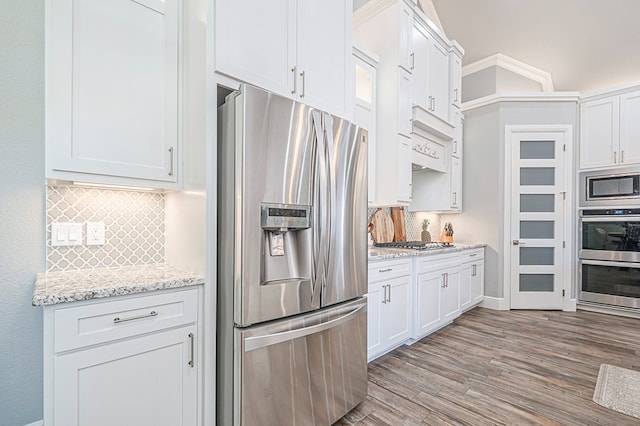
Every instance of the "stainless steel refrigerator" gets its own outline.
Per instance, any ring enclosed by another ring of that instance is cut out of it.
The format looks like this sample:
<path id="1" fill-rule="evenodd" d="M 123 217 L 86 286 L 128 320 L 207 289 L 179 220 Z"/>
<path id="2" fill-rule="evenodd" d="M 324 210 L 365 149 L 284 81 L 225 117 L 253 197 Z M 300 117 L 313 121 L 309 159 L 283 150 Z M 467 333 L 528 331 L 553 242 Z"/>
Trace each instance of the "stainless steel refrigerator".
<path id="1" fill-rule="evenodd" d="M 244 84 L 239 90 L 229 94 L 219 110 L 218 133 L 217 360 L 217 425 L 330 425 L 367 397 L 367 319 L 365 294 L 367 290 L 367 132 L 351 123 L 327 113 Z"/>

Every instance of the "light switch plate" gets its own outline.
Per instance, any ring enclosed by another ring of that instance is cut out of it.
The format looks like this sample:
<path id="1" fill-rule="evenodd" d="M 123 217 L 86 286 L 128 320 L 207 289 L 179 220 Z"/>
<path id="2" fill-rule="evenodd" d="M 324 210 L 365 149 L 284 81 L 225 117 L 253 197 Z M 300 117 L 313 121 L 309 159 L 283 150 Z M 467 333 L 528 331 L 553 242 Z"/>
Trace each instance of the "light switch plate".
<path id="1" fill-rule="evenodd" d="M 86 222 L 86 245 L 105 245 L 105 226 L 104 222 Z"/>
<path id="2" fill-rule="evenodd" d="M 51 223 L 51 246 L 76 246 L 82 244 L 82 223 Z"/>

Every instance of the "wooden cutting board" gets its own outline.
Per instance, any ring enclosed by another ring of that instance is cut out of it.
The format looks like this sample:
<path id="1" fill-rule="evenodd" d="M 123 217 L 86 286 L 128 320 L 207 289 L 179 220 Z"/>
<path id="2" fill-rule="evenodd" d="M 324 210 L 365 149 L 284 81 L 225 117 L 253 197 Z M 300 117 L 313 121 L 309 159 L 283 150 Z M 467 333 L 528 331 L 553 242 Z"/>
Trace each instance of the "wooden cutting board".
<path id="1" fill-rule="evenodd" d="M 379 209 L 372 215 L 371 221 L 372 227 L 371 234 L 373 241 L 377 243 L 381 243 L 392 242 L 394 237 L 394 229 L 393 222 L 389 214 L 383 209 Z"/>
<path id="2" fill-rule="evenodd" d="M 391 207 L 391 217 L 393 222 L 394 228 L 394 235 L 393 242 L 402 242 L 407 241 L 405 220 L 404 207 Z"/>

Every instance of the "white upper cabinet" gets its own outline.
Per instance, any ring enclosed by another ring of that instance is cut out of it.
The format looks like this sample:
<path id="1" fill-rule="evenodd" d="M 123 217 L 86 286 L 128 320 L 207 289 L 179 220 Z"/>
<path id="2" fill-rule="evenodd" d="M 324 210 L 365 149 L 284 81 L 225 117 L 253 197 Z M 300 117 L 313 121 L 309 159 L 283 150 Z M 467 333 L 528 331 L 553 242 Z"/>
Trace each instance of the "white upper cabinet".
<path id="1" fill-rule="evenodd" d="M 352 108 L 352 85 L 351 36 L 352 0 L 278 0 L 265 2 L 260 0 L 216 0 L 215 5 L 215 71 L 327 111 L 342 117 L 351 118 Z"/>
<path id="2" fill-rule="evenodd" d="M 580 107 L 581 120 L 580 135 L 580 168 L 592 168 L 609 166 L 617 163 L 617 154 L 619 143 L 619 96 L 615 96 L 582 103 Z"/>
<path id="3" fill-rule="evenodd" d="M 180 18 L 178 0 L 154 1 L 115 0 L 107 2 L 100 0 L 48 0 L 46 22 L 46 177 L 51 179 L 80 180 L 104 183 L 136 183 L 143 179 L 146 185 L 161 187 L 175 187 L 178 174 L 179 146 L 178 130 L 179 44 Z"/>
<path id="4" fill-rule="evenodd" d="M 412 47 L 413 39 L 412 33 L 413 29 L 413 11 L 410 6 L 400 0 L 399 5 L 399 15 L 398 34 L 399 38 L 398 49 L 398 65 L 411 73 L 414 68 L 414 51 Z"/>
<path id="5" fill-rule="evenodd" d="M 640 90 L 635 92 L 627 93 L 620 96 L 620 164 L 624 165 L 633 164 L 640 164 Z"/>
<path id="6" fill-rule="evenodd" d="M 457 109 L 461 108 L 462 100 L 461 92 L 462 82 L 462 60 L 460 50 L 452 50 L 449 54 L 449 70 L 450 74 L 449 79 L 450 95 L 451 105 Z"/>
<path id="7" fill-rule="evenodd" d="M 216 71 L 288 97 L 293 96 L 294 77 L 296 61 L 296 0 L 272 0 L 268 1 L 250 0 L 218 0 L 214 2 L 215 13 L 215 67 Z"/>
<path id="8" fill-rule="evenodd" d="M 585 101 L 580 106 L 580 120 L 581 124 L 580 139 L 580 168 L 583 169 L 640 164 L 640 146 L 637 142 L 640 138 L 640 91 L 631 91 L 617 95 Z"/>

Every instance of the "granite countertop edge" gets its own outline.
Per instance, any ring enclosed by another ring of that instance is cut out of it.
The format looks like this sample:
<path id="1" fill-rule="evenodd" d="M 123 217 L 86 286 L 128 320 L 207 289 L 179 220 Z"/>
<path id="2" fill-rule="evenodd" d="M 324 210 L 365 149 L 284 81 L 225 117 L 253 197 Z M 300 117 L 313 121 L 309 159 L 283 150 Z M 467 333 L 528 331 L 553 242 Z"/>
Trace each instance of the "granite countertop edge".
<path id="1" fill-rule="evenodd" d="M 44 306 L 142 293 L 200 285 L 204 284 L 205 280 L 203 275 L 196 274 L 168 264 L 155 264 L 120 267 L 62 271 L 43 273 L 38 274 L 35 283 L 32 301 L 32 306 Z"/>
<path id="2" fill-rule="evenodd" d="M 431 256 L 441 254 L 453 253 L 472 249 L 485 247 L 487 243 L 473 242 L 466 243 L 454 243 L 454 247 L 448 247 L 439 249 L 427 250 L 402 249 L 390 248 L 381 248 L 373 247 L 368 250 L 368 260 L 371 261 L 391 259 L 405 257 L 416 257 Z"/>

